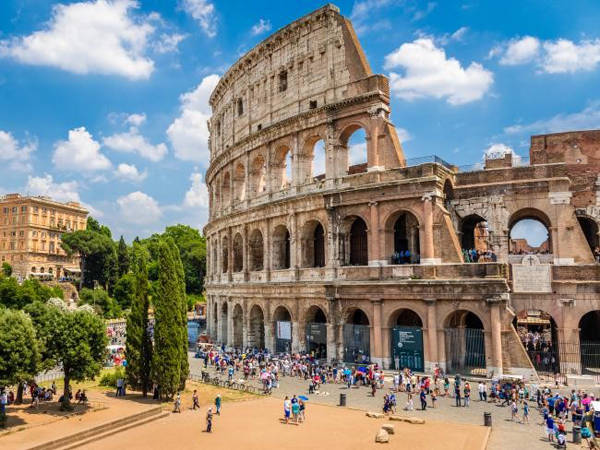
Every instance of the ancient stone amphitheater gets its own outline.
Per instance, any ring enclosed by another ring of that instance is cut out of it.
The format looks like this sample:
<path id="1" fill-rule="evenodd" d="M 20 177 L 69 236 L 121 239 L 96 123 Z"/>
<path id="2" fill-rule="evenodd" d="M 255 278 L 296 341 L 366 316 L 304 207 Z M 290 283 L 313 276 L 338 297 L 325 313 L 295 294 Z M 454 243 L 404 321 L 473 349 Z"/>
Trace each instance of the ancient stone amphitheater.
<path id="1" fill-rule="evenodd" d="M 204 231 L 207 238 L 208 270 L 206 281 L 209 333 L 214 341 L 236 347 L 268 348 L 274 351 L 308 351 L 322 359 L 352 362 L 377 362 L 385 366 L 430 370 L 436 364 L 450 372 L 533 375 L 558 371 L 571 376 L 600 371 L 600 267 L 595 261 L 600 213 L 600 131 L 574 132 L 532 137 L 529 162 L 520 161 L 511 154 L 491 155 L 481 164 L 461 169 L 433 155 L 407 161 L 390 116 L 390 87 L 385 75 L 373 74 L 350 22 L 329 4 L 277 31 L 237 61 L 221 78 L 210 99 L 213 114 L 209 122 L 211 158 L 206 178 L 210 196 L 210 217 Z M 366 164 L 349 164 L 351 135 L 363 129 Z M 540 226 L 546 240 L 535 246 L 513 235 L 513 227 Z"/>

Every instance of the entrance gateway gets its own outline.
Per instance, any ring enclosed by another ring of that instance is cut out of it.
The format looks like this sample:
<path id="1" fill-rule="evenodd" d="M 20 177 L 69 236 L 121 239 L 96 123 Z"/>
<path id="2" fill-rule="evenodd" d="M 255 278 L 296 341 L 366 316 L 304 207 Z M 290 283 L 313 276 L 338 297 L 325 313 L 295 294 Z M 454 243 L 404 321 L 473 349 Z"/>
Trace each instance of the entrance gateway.
<path id="1" fill-rule="evenodd" d="M 276 347 L 275 349 L 276 353 L 291 353 L 291 327 L 292 325 L 290 321 L 276 321 Z"/>
<path id="2" fill-rule="evenodd" d="M 424 372 L 423 331 L 421 327 L 397 326 L 392 329 L 392 361 L 394 369 L 398 370 L 406 368 L 416 372 Z"/>
<path id="3" fill-rule="evenodd" d="M 326 347 L 327 349 L 327 325 L 324 323 L 308 323 L 306 326 L 306 344 L 308 353 L 313 354 L 316 359 L 323 359 L 327 357 Z"/>

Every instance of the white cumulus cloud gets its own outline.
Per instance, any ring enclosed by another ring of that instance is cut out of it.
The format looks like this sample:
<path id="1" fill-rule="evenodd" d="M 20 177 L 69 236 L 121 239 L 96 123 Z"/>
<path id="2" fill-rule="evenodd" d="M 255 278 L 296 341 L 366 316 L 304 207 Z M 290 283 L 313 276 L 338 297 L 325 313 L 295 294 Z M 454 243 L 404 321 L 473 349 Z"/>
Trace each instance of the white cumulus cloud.
<path id="1" fill-rule="evenodd" d="M 118 166 L 115 174 L 117 178 L 127 181 L 138 183 L 144 180 L 148 176 L 147 171 L 140 172 L 135 165 L 131 165 L 123 163 L 118 165 Z"/>
<path id="2" fill-rule="evenodd" d="M 153 71 L 155 63 L 145 55 L 149 38 L 154 32 L 154 28 L 147 20 L 135 18 L 129 13 L 140 6 L 134 0 L 97 0 L 92 1 L 55 5 L 52 9 L 52 16 L 43 29 L 26 36 L 0 41 L 0 55 L 11 57 L 24 64 L 50 66 L 78 74 L 94 73 L 123 76 L 130 79 L 147 79 Z"/>
<path id="3" fill-rule="evenodd" d="M 540 42 L 537 38 L 530 36 L 524 36 L 526 37 L 510 40 L 505 51 L 500 61 L 500 64 L 507 65 L 520 65 L 534 60 L 537 56 L 540 49 Z"/>
<path id="4" fill-rule="evenodd" d="M 272 26 L 269 20 L 266 20 L 261 18 L 258 23 L 254 24 L 251 30 L 251 34 L 255 36 L 262 34 L 271 30 Z"/>
<path id="5" fill-rule="evenodd" d="M 203 178 L 202 174 L 198 172 L 194 172 L 190 177 L 192 183 L 189 190 L 186 192 L 184 200 L 184 206 L 189 207 L 203 207 L 207 208 L 209 204 L 208 190 Z"/>
<path id="6" fill-rule="evenodd" d="M 590 71 L 596 69 L 600 61 L 600 39 L 582 41 L 578 44 L 566 39 L 559 39 L 555 41 L 546 41 L 543 45 L 545 53 L 541 66 L 544 71 L 548 73 L 572 73 L 580 71 Z"/>
<path id="7" fill-rule="evenodd" d="M 559 114 L 549 118 L 535 121 L 527 124 L 517 124 L 506 127 L 503 131 L 508 134 L 537 134 L 554 133 L 575 130 L 587 130 L 600 128 L 600 101 L 594 101 L 581 111 L 567 114 Z"/>
<path id="8" fill-rule="evenodd" d="M 179 43 L 183 41 L 187 36 L 182 34 L 176 34 L 178 33 L 170 34 L 162 33 L 159 38 L 155 40 L 153 44 L 153 48 L 156 53 L 162 54 L 174 52 L 178 52 L 178 47 Z"/>
<path id="9" fill-rule="evenodd" d="M 151 144 L 144 136 L 140 134 L 139 130 L 136 126 L 132 126 L 127 132 L 119 133 L 109 136 L 103 139 L 103 144 L 110 149 L 126 153 L 136 153 L 140 156 L 151 161 L 156 162 L 160 161 L 168 152 L 166 145 L 163 142 L 156 145 Z"/>
<path id="10" fill-rule="evenodd" d="M 48 196 L 59 202 L 66 202 L 71 201 L 80 202 L 80 197 L 78 192 L 79 186 L 77 182 L 75 181 L 62 182 L 58 183 L 54 181 L 53 176 L 49 174 L 44 174 L 46 175 L 38 177 L 29 175 L 25 190 L 29 195 L 44 196 Z"/>
<path id="11" fill-rule="evenodd" d="M 118 198 L 117 202 L 122 220 L 128 223 L 139 225 L 146 225 L 151 224 L 159 220 L 162 215 L 158 202 L 150 196 L 140 191 L 136 191 Z"/>
<path id="12" fill-rule="evenodd" d="M 7 163 L 10 170 L 22 171 L 26 172 L 32 170 L 30 158 L 32 152 L 36 151 L 38 145 L 36 140 L 30 139 L 21 144 L 14 138 L 10 132 L 0 130 L 0 162 Z"/>
<path id="13" fill-rule="evenodd" d="M 69 130 L 68 136 L 68 140 L 55 142 L 55 150 L 52 159 L 53 163 L 57 169 L 90 172 L 108 169 L 112 166 L 108 158 L 100 152 L 100 145 L 84 127 Z"/>
<path id="14" fill-rule="evenodd" d="M 390 83 L 392 92 L 401 99 L 410 100 L 431 97 L 439 99 L 445 99 L 450 105 L 460 105 L 481 99 L 493 83 L 493 74 L 479 63 L 473 62 L 466 68 L 462 67 L 460 62 L 454 58 L 446 56 L 444 49 L 437 47 L 431 38 L 421 38 L 412 42 L 402 44 L 397 50 L 385 56 L 385 68 L 389 70 L 399 68 L 404 69 L 404 75 L 391 71 L 390 76 Z"/>
<path id="15" fill-rule="evenodd" d="M 212 75 L 206 76 L 195 89 L 180 96 L 180 116 L 175 119 L 170 125 L 167 130 L 167 134 L 171 142 L 176 157 L 182 160 L 202 162 L 207 163 L 209 160 L 209 153 L 208 142 L 209 134 L 207 122 L 211 114 L 210 107 L 208 103 L 209 98 L 212 91 L 216 86 L 219 80 L 219 75 Z"/>
<path id="16" fill-rule="evenodd" d="M 208 37 L 212 37 L 216 36 L 217 22 L 216 11 L 213 3 L 207 0 L 181 0 L 181 8 L 195 20 L 196 20 L 202 30 Z"/>

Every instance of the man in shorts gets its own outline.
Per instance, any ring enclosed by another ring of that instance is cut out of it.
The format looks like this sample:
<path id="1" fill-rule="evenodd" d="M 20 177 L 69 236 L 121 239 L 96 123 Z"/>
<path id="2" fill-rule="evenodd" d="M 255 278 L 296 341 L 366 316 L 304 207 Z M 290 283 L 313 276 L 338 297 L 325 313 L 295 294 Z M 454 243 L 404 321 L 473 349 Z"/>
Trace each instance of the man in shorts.
<path id="1" fill-rule="evenodd" d="M 289 421 L 291 412 L 291 401 L 290 401 L 288 396 L 286 396 L 284 402 L 283 401 L 284 411 L 284 417 L 286 425 Z"/>

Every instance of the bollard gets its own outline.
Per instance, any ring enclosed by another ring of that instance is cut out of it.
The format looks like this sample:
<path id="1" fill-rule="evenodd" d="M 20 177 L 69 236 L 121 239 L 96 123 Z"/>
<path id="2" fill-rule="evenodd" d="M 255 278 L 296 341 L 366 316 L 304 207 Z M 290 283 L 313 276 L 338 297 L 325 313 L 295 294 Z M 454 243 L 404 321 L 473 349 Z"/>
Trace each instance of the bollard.
<path id="1" fill-rule="evenodd" d="M 574 426 L 573 429 L 573 443 L 577 444 L 581 444 L 582 439 L 581 428 L 580 426 Z"/>
<path id="2" fill-rule="evenodd" d="M 341 406 L 345 407 L 346 405 L 346 395 L 345 393 L 341 393 L 340 395 L 340 399 L 339 406 Z"/>
<path id="3" fill-rule="evenodd" d="M 492 417 L 490 412 L 484 412 L 484 426 L 491 427 L 492 425 Z"/>

